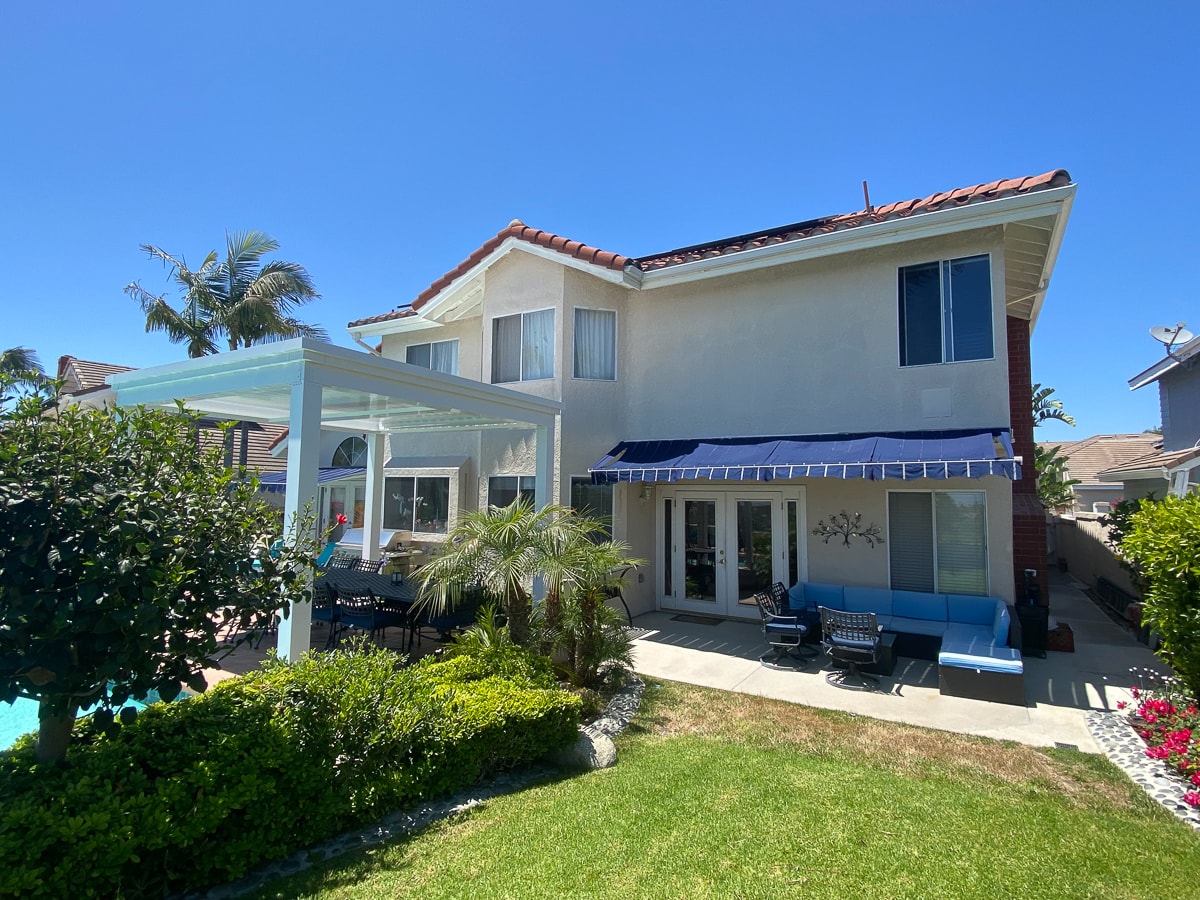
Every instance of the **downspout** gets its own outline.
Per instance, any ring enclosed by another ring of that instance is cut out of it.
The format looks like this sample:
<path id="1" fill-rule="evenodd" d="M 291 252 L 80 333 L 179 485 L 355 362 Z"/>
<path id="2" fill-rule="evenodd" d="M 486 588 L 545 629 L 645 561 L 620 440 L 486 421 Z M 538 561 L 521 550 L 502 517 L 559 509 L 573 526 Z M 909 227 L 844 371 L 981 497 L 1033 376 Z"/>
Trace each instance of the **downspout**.
<path id="1" fill-rule="evenodd" d="M 350 335 L 352 339 L 369 353 L 373 355 L 382 357 L 381 347 L 373 347 L 369 345 L 361 339 L 361 331 Z"/>

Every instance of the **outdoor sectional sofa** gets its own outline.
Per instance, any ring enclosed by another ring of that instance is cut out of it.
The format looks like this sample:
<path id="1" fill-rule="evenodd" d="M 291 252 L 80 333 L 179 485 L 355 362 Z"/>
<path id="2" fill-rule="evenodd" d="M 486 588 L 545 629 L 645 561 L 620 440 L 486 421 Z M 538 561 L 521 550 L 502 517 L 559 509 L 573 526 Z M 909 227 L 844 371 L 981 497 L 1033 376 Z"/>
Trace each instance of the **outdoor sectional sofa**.
<path id="1" fill-rule="evenodd" d="M 895 653 L 900 656 L 938 660 L 939 687 L 942 694 L 1025 705 L 1021 652 L 1009 645 L 1010 629 L 1017 630 L 1004 601 L 996 597 L 930 593 L 801 582 L 789 589 L 789 605 L 793 611 L 803 611 L 810 622 L 820 622 L 818 609 L 822 606 L 849 612 L 873 612 L 885 632 L 895 633 Z M 1013 635 L 1013 643 L 1019 643 L 1019 635 Z"/>

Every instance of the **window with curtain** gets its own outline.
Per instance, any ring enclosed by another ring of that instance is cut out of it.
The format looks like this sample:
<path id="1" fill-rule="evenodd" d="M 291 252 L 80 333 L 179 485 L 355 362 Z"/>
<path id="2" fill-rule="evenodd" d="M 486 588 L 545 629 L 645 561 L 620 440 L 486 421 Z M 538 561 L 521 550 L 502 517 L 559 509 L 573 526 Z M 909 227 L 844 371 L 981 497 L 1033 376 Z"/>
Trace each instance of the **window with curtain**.
<path id="1" fill-rule="evenodd" d="M 500 383 L 548 379 L 554 377 L 554 309 L 536 311 L 493 319 L 492 383 Z"/>
<path id="2" fill-rule="evenodd" d="M 406 363 L 419 366 L 436 371 L 454 375 L 458 375 L 458 339 L 409 345 L 406 349 Z"/>
<path id="3" fill-rule="evenodd" d="M 988 592 L 985 493 L 972 491 L 914 492 L 895 491 L 888 494 L 888 538 L 892 588 L 915 591 L 983 595 Z"/>
<path id="4" fill-rule="evenodd" d="M 899 346 L 901 367 L 957 361 L 990 359 L 994 357 L 990 256 L 980 255 L 903 267 L 899 271 Z"/>
<path id="5" fill-rule="evenodd" d="M 611 310 L 591 309 L 576 307 L 574 313 L 574 377 L 578 379 L 612 381 L 616 380 L 616 312 Z"/>
<path id="6" fill-rule="evenodd" d="M 488 481 L 488 505 L 494 507 L 506 507 L 515 501 L 519 496 L 527 501 L 532 505 L 535 500 L 535 476 L 491 476 Z"/>

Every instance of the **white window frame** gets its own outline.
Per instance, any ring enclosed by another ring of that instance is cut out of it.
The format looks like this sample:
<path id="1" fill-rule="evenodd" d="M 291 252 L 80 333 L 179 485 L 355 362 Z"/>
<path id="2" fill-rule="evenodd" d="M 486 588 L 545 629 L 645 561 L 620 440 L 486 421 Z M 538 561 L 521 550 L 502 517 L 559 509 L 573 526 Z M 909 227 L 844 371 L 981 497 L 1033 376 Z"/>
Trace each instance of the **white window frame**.
<path id="1" fill-rule="evenodd" d="M 572 380 L 603 382 L 613 383 L 617 381 L 617 364 L 619 357 L 618 340 L 619 342 L 618 314 L 616 310 L 595 307 L 575 306 L 572 325 L 573 329 L 572 338 Z M 612 319 L 612 370 L 613 374 L 611 378 L 595 378 L 576 374 L 578 363 L 578 314 L 581 310 L 587 312 L 609 313 Z"/>
<path id="2" fill-rule="evenodd" d="M 538 309 L 524 311 L 507 315 L 492 317 L 492 353 L 491 384 L 507 384 L 536 381 L 546 381 L 555 379 L 557 356 L 556 350 L 557 320 L 555 307 L 545 307 Z M 527 317 L 548 311 L 551 313 L 550 372 L 549 376 L 527 377 L 526 369 L 525 322 Z M 497 349 L 495 339 L 496 322 L 520 317 L 522 334 L 520 353 L 520 377 L 514 381 L 495 381 Z"/>
<path id="3" fill-rule="evenodd" d="M 990 577 L 990 561 L 988 518 L 988 499 L 986 490 L 960 489 L 931 490 L 927 489 L 887 490 L 887 505 L 885 511 L 885 516 L 887 523 L 887 540 L 891 543 L 891 495 L 900 493 L 929 495 L 932 515 L 932 546 L 934 593 L 946 593 L 938 582 L 939 577 L 937 515 L 936 494 L 965 493 L 980 495 L 983 499 L 983 536 L 983 560 L 984 588 L 981 596 L 987 596 L 991 594 Z M 888 554 L 888 586 L 892 585 L 892 570 L 890 548 Z"/>
<path id="4" fill-rule="evenodd" d="M 344 448 L 356 441 L 362 446 L 355 445 L 356 456 L 351 458 L 351 461 L 343 463 L 342 466 L 347 467 L 365 467 L 368 448 L 365 439 L 356 435 L 351 435 L 340 442 L 334 450 L 331 456 L 331 465 L 338 466 L 338 464 L 335 460 L 339 452 L 343 452 Z"/>
<path id="5" fill-rule="evenodd" d="M 430 365 L 429 367 L 421 366 L 423 368 L 429 368 L 430 371 L 437 371 L 452 375 L 458 375 L 458 361 L 459 357 L 458 350 L 459 339 L 455 338 L 446 340 L 421 342 L 407 345 L 405 348 L 405 361 L 407 364 L 420 366 L 422 364 L 418 363 L 413 363 L 409 361 L 409 351 L 421 347 L 428 347 L 431 364 L 434 355 L 433 351 L 434 345 L 455 345 L 454 362 L 453 371 L 447 371 L 440 369 L 435 369 Z"/>
<path id="6" fill-rule="evenodd" d="M 935 365 L 944 365 L 987 361 L 996 359 L 996 342 L 993 255 L 989 252 L 913 263 L 898 267 L 897 292 L 897 336 L 898 366 L 904 369 Z M 990 356 L 959 360 L 947 357 L 953 353 L 950 341 L 953 325 L 953 288 L 947 293 L 946 284 L 948 267 L 956 263 L 985 257 L 988 261 L 988 324 L 992 351 Z M 935 264 L 938 266 L 940 291 L 939 315 L 940 330 L 940 360 L 933 362 L 909 363 L 904 361 L 904 355 L 900 340 L 900 321 L 904 318 L 901 292 L 903 283 L 903 274 L 906 269 Z"/>
<path id="7" fill-rule="evenodd" d="M 520 474 L 499 473 L 488 476 L 487 487 L 487 506 L 500 506 L 492 501 L 493 483 L 494 479 L 514 479 L 516 483 L 516 497 L 520 497 L 523 493 L 531 495 L 535 493 L 536 475 Z M 533 502 L 537 503 L 534 497 Z"/>

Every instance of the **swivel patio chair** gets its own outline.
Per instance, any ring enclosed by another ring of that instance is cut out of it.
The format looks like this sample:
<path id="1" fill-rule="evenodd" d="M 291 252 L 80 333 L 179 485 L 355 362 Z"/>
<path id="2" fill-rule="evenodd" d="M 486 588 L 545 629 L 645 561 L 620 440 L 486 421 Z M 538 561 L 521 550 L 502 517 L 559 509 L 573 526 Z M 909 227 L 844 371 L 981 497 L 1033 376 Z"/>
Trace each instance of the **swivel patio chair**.
<path id="1" fill-rule="evenodd" d="M 784 614 L 770 592 L 760 592 L 753 595 L 759 610 L 765 639 L 772 650 L 759 658 L 761 664 L 767 667 L 781 669 L 796 669 L 817 654 L 816 648 L 804 646 L 804 639 L 809 627 L 797 616 Z M 788 665 L 783 664 L 785 660 L 789 661 Z"/>
<path id="2" fill-rule="evenodd" d="M 879 680 L 861 672 L 859 667 L 877 662 L 880 654 L 881 632 L 875 613 L 844 612 L 820 606 L 822 630 L 822 646 L 832 661 L 845 667 L 826 674 L 826 681 L 832 685 L 857 690 L 876 690 L 879 686 Z"/>

